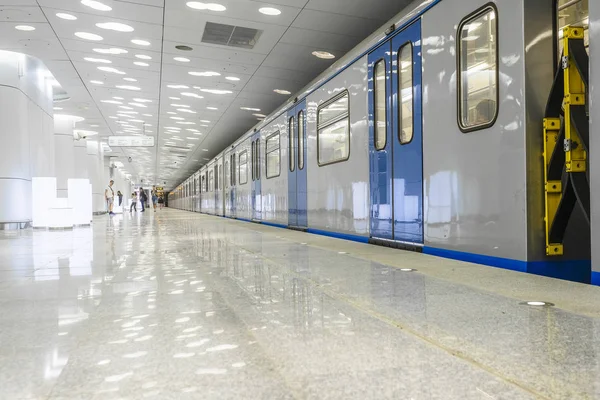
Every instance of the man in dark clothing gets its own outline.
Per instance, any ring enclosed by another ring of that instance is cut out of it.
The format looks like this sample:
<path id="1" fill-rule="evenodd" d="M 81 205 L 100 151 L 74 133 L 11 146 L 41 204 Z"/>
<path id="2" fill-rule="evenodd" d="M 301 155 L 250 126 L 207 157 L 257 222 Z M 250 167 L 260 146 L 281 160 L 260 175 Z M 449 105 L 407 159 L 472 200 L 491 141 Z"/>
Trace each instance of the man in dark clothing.
<path id="1" fill-rule="evenodd" d="M 141 212 L 143 212 L 145 211 L 145 207 L 147 200 L 147 195 L 144 189 L 142 187 L 140 190 L 140 196 L 141 208 L 142 206 Z"/>

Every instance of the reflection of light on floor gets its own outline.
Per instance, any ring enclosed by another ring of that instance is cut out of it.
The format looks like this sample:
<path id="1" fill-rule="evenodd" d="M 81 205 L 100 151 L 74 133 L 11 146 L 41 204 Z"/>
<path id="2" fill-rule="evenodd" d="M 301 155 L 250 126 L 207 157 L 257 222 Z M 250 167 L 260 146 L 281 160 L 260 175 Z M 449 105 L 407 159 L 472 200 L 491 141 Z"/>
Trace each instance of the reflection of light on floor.
<path id="1" fill-rule="evenodd" d="M 57 349 L 53 349 L 51 356 L 47 361 L 44 373 L 44 379 L 54 379 L 58 377 L 61 373 L 68 360 L 68 357 L 60 357 Z"/>
<path id="2" fill-rule="evenodd" d="M 60 311 L 59 314 L 59 318 L 58 325 L 60 326 L 64 326 L 74 324 L 88 319 L 89 315 L 90 314 L 83 312 L 79 311 L 75 314 L 60 314 Z"/>

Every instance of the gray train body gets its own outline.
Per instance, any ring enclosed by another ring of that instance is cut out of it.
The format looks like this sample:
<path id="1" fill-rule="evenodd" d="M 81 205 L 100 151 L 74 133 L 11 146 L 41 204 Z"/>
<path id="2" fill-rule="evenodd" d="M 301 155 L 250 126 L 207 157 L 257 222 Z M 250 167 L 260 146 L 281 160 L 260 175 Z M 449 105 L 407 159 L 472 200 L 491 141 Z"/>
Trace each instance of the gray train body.
<path id="1" fill-rule="evenodd" d="M 290 227 L 290 185 L 290 160 L 299 161 L 290 148 L 290 111 L 305 101 L 304 116 L 305 120 L 306 226 L 300 227 L 311 232 L 366 242 L 373 238 L 373 216 L 392 212 L 410 215 L 422 232 L 422 240 L 407 244 L 402 240 L 385 240 L 436 255 L 529 272 L 581 280 L 564 269 L 576 270 L 575 275 L 590 270 L 590 235 L 577 229 L 582 217 L 573 216 L 564 257 L 545 256 L 543 167 L 541 156 L 543 148 L 542 120 L 556 65 L 555 1 L 549 0 L 506 0 L 494 2 L 483 0 L 426 0 L 415 2 L 338 61 L 293 98 L 239 139 L 172 192 L 169 199 L 170 207 L 285 227 Z M 369 86 L 370 54 L 414 24 L 420 24 L 420 72 L 421 85 L 415 88 L 421 97 L 422 175 L 420 205 L 411 206 L 406 198 L 374 211 L 374 199 L 372 153 L 373 114 L 370 110 L 373 93 Z M 491 6 L 497 17 L 497 111 L 495 121 L 488 127 L 464 133 L 457 121 L 459 113 L 457 38 L 461 23 L 470 15 Z M 348 91 L 349 155 L 345 161 L 319 166 L 318 118 L 319 108 L 344 91 Z M 266 160 L 275 160 L 277 131 L 279 140 L 279 171 L 267 171 Z M 251 152 L 258 137 L 258 172 L 254 176 Z M 246 152 L 246 179 L 240 173 L 240 156 Z M 590 42 L 600 41 L 590 30 Z M 216 167 L 222 172 L 210 181 Z M 386 32 L 392 23 L 396 27 L 393 33 Z M 592 79 L 599 74 L 592 68 Z"/>

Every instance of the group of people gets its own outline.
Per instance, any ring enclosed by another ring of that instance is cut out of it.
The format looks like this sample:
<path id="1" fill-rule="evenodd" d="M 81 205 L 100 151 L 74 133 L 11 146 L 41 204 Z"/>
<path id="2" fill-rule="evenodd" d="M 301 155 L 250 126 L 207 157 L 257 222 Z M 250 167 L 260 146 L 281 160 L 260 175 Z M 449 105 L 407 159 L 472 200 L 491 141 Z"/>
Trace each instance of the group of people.
<path id="1" fill-rule="evenodd" d="M 110 217 L 114 215 L 113 211 L 115 194 L 113 187 L 115 180 L 111 180 L 105 192 L 105 199 Z M 164 206 L 164 198 L 158 191 L 154 185 L 151 191 L 151 196 L 154 212 L 156 212 L 158 206 L 162 209 Z M 139 192 L 139 199 L 141 206 L 140 212 L 145 212 L 146 205 L 148 200 L 147 191 L 140 187 Z M 137 211 L 138 193 L 136 192 L 131 193 L 132 201 L 130 207 L 130 212 Z M 118 203 L 121 207 L 123 196 L 121 192 L 117 191 Z"/>

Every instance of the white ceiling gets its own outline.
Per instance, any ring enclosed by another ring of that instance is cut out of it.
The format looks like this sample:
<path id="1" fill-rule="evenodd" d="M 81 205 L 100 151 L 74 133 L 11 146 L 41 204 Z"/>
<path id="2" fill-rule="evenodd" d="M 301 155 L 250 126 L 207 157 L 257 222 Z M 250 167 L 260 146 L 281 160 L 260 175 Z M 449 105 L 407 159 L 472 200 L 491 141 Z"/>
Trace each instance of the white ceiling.
<path id="1" fill-rule="evenodd" d="M 338 58 L 387 21 L 408 4 L 409 0 L 274 0 L 267 2 L 252 0 L 206 0 L 225 6 L 225 11 L 196 10 L 186 6 L 187 0 L 99 0 L 112 11 L 98 11 L 77 0 L 0 0 L 0 49 L 28 53 L 44 61 L 70 99 L 56 104 L 56 112 L 84 117 L 78 128 L 98 131 L 101 140 L 110 135 L 146 134 L 155 136 L 157 145 L 153 148 L 114 148 L 110 155 L 124 158 L 131 157 L 132 163 L 123 161 L 134 181 L 157 182 L 171 189 L 258 122 L 255 111 L 240 110 L 241 107 L 257 108 L 267 115 L 291 96 L 274 93 L 273 89 L 283 89 L 295 93 L 335 61 L 321 59 L 311 55 L 314 50 L 328 51 Z M 253 28 L 263 31 L 254 48 L 248 49 L 203 43 L 202 38 L 207 22 Z M 117 22 L 134 27 L 134 32 L 119 32 L 98 28 L 96 23 Z M 101 54 L 92 50 L 113 47 L 127 50 L 126 55 Z M 102 41 L 91 41 L 76 37 L 75 32 L 87 32 L 102 36 Z M 257 11 L 262 7 L 273 7 L 281 10 L 281 15 L 269 16 Z M 220 76 L 191 76 L 189 72 L 218 72 Z M 75 15 L 78 20 L 67 20 L 56 17 L 57 12 Z M 122 71 L 123 75 L 102 71 L 96 67 L 110 67 Z M 201 89 L 218 89 L 232 92 L 224 94 L 206 93 Z M 15 30 L 16 25 L 34 26 L 34 31 Z M 132 38 L 151 42 L 148 46 L 134 45 Z M 91 62 L 84 58 L 107 59 L 111 64 Z M 116 87 L 123 85 L 139 87 L 139 92 Z M 190 45 L 191 51 L 177 50 L 176 45 Z M 174 61 L 174 57 L 187 57 L 191 62 Z M 189 89 L 168 87 L 183 84 Z M 138 59 L 136 55 L 148 56 L 152 59 Z M 144 62 L 148 66 L 137 65 L 133 62 Z M 94 80 L 101 81 L 102 85 L 90 83 Z M 186 96 L 182 93 L 193 93 L 195 97 Z M 113 105 L 106 100 L 122 102 Z M 240 78 L 232 82 L 227 77 Z M 174 150 L 173 146 L 189 150 Z M 134 83 L 123 78 L 134 78 Z"/>

